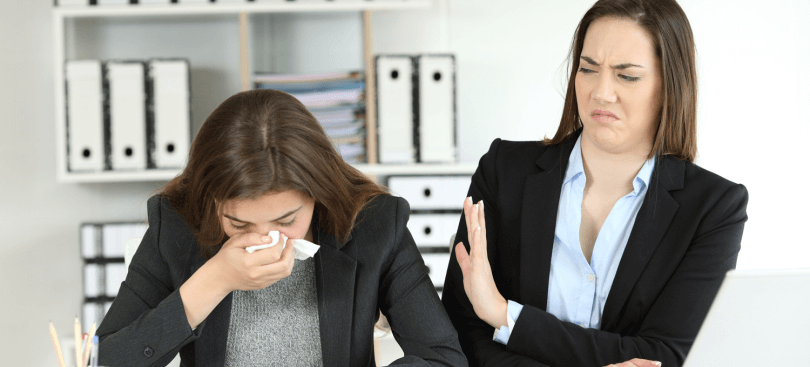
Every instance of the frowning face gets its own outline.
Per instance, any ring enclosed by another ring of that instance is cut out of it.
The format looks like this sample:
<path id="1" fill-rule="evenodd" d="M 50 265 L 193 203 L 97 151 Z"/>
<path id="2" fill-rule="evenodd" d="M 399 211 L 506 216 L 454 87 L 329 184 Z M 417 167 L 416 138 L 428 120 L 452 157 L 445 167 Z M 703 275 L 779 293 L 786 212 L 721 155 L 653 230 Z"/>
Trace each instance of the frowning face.
<path id="1" fill-rule="evenodd" d="M 287 190 L 287 191 L 267 193 L 255 199 L 247 200 L 230 200 L 223 203 L 223 214 L 220 219 L 224 231 L 230 237 L 240 233 L 255 233 L 266 235 L 271 231 L 278 231 L 291 239 L 304 239 L 312 241 L 312 235 L 310 231 L 315 201 L 295 190 Z"/>
<path id="2" fill-rule="evenodd" d="M 590 24 L 586 34 L 575 81 L 576 95 L 579 113 L 584 127 L 582 144 L 607 153 L 622 154 L 646 155 L 650 152 L 659 123 L 663 97 L 660 61 L 656 55 L 653 41 L 644 29 L 631 20 L 607 17 L 598 19 Z"/>

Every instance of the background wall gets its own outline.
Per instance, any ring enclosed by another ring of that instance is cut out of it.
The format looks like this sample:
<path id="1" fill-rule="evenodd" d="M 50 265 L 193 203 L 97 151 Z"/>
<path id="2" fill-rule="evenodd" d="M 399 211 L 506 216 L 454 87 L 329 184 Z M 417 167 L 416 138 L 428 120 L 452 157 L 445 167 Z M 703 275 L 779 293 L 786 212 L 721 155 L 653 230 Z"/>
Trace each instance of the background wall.
<path id="1" fill-rule="evenodd" d="M 46 366 L 55 364 L 46 325 L 50 319 L 67 335 L 74 316 L 80 312 L 81 280 L 78 228 L 83 221 L 145 220 L 145 202 L 163 183 L 63 184 L 56 183 L 52 52 L 51 1 L 4 0 L 0 4 L 0 128 L 0 296 L 0 349 L 8 365 Z M 810 245 L 803 227 L 809 219 L 810 197 L 804 187 L 809 177 L 804 152 L 810 133 L 810 116 L 807 111 L 810 94 L 810 25 L 802 21 L 810 17 L 810 4 L 799 0 L 756 1 L 752 0 L 681 0 L 696 36 L 699 66 L 699 164 L 731 180 L 745 184 L 750 193 L 749 214 L 738 268 L 777 268 L 806 266 Z M 566 56 L 576 23 L 593 2 L 589 0 L 547 1 L 524 0 L 437 0 L 432 9 L 403 12 L 377 12 L 374 18 L 375 52 L 380 53 L 454 52 L 457 56 L 459 132 L 462 162 L 476 162 L 495 137 L 514 140 L 540 139 L 555 132 L 562 106 Z M 193 117 L 195 128 L 226 97 L 238 91 L 238 27 L 235 17 L 203 17 L 178 19 L 77 21 L 68 40 L 77 40 L 71 57 L 126 58 L 185 56 L 192 58 Z M 297 72 L 336 68 L 362 68 L 359 14 L 325 14 L 308 16 L 299 14 L 253 17 L 256 69 Z"/>

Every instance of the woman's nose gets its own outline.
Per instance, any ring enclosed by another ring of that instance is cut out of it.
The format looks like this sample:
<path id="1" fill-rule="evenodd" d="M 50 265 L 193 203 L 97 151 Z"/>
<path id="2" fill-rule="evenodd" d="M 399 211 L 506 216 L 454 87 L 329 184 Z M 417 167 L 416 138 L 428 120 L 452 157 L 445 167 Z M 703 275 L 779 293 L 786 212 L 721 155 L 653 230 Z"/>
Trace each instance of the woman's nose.
<path id="1" fill-rule="evenodd" d="M 597 84 L 594 89 L 593 94 L 593 99 L 600 104 L 615 103 L 617 99 L 614 88 L 612 79 L 612 75 L 608 74 L 600 77 Z"/>

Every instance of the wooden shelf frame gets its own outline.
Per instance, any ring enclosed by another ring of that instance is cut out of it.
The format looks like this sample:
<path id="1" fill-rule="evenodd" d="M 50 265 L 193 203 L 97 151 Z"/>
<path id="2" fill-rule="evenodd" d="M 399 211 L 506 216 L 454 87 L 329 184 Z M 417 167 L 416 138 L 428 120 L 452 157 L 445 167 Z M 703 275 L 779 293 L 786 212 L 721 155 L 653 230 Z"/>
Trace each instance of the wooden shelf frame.
<path id="1" fill-rule="evenodd" d="M 275 13 L 340 12 L 362 12 L 364 56 L 367 90 L 366 115 L 368 164 L 354 165 L 361 171 L 371 176 L 441 174 L 473 174 L 476 165 L 462 164 L 423 164 L 393 165 L 377 164 L 375 71 L 373 57 L 372 12 L 377 11 L 421 9 L 432 6 L 433 0 L 369 1 L 354 1 L 313 3 L 309 2 L 291 2 L 265 3 L 247 2 L 243 4 L 192 4 L 93 6 L 74 6 L 54 7 L 52 14 L 54 49 L 54 78 L 57 181 L 67 183 L 130 182 L 168 181 L 177 176 L 181 170 L 108 171 L 94 172 L 69 172 L 67 168 L 64 72 L 64 63 L 66 59 L 66 28 L 68 20 L 79 18 L 97 18 L 214 15 L 236 15 L 235 20 L 240 23 L 242 64 L 240 70 L 243 89 L 251 87 L 250 76 L 246 74 L 250 60 L 246 43 L 249 32 L 248 14 Z"/>

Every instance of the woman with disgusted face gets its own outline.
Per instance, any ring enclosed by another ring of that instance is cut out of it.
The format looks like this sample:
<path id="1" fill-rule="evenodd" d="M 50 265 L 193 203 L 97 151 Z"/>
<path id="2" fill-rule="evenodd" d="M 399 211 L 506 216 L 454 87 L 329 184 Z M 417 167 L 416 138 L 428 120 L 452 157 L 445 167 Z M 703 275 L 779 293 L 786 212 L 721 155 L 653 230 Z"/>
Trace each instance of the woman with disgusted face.
<path id="1" fill-rule="evenodd" d="M 188 163 L 183 172 L 148 201 L 149 227 L 130 264 L 128 275 L 98 330 L 100 364 L 107 366 L 164 366 L 179 354 L 183 366 L 374 366 L 373 329 L 381 313 L 386 316 L 405 355 L 394 364 L 412 366 L 467 366 L 455 332 L 439 299 L 420 254 L 408 230 L 409 204 L 403 199 L 388 195 L 383 189 L 341 159 L 315 117 L 292 95 L 272 90 L 254 90 L 237 94 L 224 101 L 205 121 L 192 143 Z"/>
<path id="2" fill-rule="evenodd" d="M 442 299 L 459 336 L 460 343 L 472 366 L 608 366 L 681 366 L 727 271 L 735 267 L 744 225 L 748 195 L 746 189 L 696 165 L 696 101 L 697 85 L 693 36 L 686 16 L 675 0 L 600 0 L 582 17 L 571 47 L 571 70 L 563 114 L 555 137 L 539 142 L 513 142 L 496 139 L 481 160 L 466 198 Z"/>

